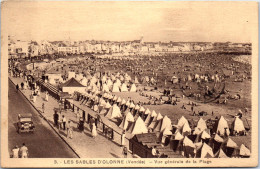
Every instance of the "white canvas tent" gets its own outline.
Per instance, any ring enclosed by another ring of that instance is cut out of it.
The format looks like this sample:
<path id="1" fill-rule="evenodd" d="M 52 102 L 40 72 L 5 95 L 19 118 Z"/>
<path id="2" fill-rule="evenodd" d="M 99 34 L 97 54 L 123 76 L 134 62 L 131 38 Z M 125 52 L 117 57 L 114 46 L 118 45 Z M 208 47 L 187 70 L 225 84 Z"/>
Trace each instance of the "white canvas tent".
<path id="1" fill-rule="evenodd" d="M 102 89 L 103 92 L 109 92 L 109 88 L 107 84 L 103 84 Z"/>
<path id="2" fill-rule="evenodd" d="M 127 87 L 125 83 L 123 83 L 121 87 L 121 92 L 128 92 L 128 91 Z"/>
<path id="3" fill-rule="evenodd" d="M 129 122 L 134 122 L 134 118 L 132 114 L 129 112 L 127 112 L 121 123 L 119 127 L 124 129 L 125 130 L 126 130 L 129 124 Z"/>
<path id="4" fill-rule="evenodd" d="M 200 118 L 195 129 L 195 131 L 201 131 L 194 134 L 199 134 L 205 130 L 206 128 L 207 130 L 207 126 L 205 120 L 204 120 L 201 118 Z"/>
<path id="5" fill-rule="evenodd" d="M 130 92 L 136 92 L 137 88 L 136 90 L 136 85 L 134 84 L 132 84 L 130 90 Z"/>
<path id="6" fill-rule="evenodd" d="M 120 92 L 119 89 L 119 87 L 117 83 L 114 83 L 113 85 L 112 92 Z"/>
<path id="7" fill-rule="evenodd" d="M 122 117 L 122 115 L 119 107 L 118 107 L 115 103 L 109 110 L 105 117 L 106 117 L 110 119 L 118 118 Z"/>
<path id="8" fill-rule="evenodd" d="M 152 118 L 154 118 L 158 115 L 157 114 L 154 110 L 152 112 L 148 111 L 150 112 L 146 118 L 145 120 L 145 124 L 147 127 L 150 123 Z M 148 108 L 147 110 L 149 110 Z"/>
<path id="9" fill-rule="evenodd" d="M 136 121 L 132 124 L 132 126 L 129 130 L 130 133 L 134 135 L 137 134 L 148 133 L 148 131 L 147 126 L 146 128 L 144 121 L 140 118 L 142 117 L 138 117 Z"/>
<path id="10" fill-rule="evenodd" d="M 243 143 L 240 147 L 239 154 L 240 156 L 244 156 L 249 157 L 251 154 L 249 149 L 244 146 L 244 145 Z"/>
<path id="11" fill-rule="evenodd" d="M 231 132 L 232 131 L 234 131 L 238 133 L 241 132 L 245 131 L 245 128 L 242 120 L 237 116 L 236 116 L 232 124 Z"/>
<path id="12" fill-rule="evenodd" d="M 211 147 L 205 143 L 204 142 L 201 149 L 200 158 L 205 158 L 209 155 L 212 157 L 214 157 L 214 155 Z"/>
<path id="13" fill-rule="evenodd" d="M 161 132 L 166 129 L 167 131 L 167 129 L 170 130 L 172 129 L 172 124 L 170 118 L 169 118 L 166 116 L 165 115 L 162 121 L 161 129 L 160 130 Z"/>
<path id="14" fill-rule="evenodd" d="M 162 119 L 163 117 L 159 112 L 156 117 L 157 118 L 153 118 L 153 121 L 149 124 L 148 128 L 152 128 L 153 129 L 154 128 L 157 121 Z"/>
<path id="15" fill-rule="evenodd" d="M 216 121 L 216 126 L 214 128 L 213 132 L 215 132 L 221 136 L 224 136 L 225 135 L 225 130 L 226 132 L 226 134 L 229 135 L 230 135 L 229 127 L 227 122 L 223 116 L 221 116 L 219 120 L 218 121 L 217 123 Z"/>
<path id="16" fill-rule="evenodd" d="M 178 125 L 177 123 L 178 128 L 182 127 L 185 123 L 188 123 L 188 121 L 183 115 L 178 121 Z"/>

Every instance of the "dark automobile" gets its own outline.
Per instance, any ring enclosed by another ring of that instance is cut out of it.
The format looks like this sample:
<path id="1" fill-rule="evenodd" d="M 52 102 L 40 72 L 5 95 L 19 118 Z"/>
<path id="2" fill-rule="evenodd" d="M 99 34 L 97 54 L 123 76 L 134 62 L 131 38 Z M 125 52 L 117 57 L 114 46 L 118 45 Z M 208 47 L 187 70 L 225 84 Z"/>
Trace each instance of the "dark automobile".
<path id="1" fill-rule="evenodd" d="M 17 129 L 18 133 L 27 132 L 34 132 L 35 128 L 35 127 L 32 120 L 32 114 L 28 114 L 30 113 L 26 114 L 19 114 L 18 116 Z"/>

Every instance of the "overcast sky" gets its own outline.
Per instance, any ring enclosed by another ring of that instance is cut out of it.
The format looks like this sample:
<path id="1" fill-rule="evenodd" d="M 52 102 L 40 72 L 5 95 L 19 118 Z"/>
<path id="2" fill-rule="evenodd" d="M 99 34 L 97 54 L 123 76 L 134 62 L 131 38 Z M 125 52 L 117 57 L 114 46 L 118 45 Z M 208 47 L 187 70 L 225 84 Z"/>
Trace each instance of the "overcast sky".
<path id="1" fill-rule="evenodd" d="M 251 42 L 252 27 L 257 21 L 257 6 L 255 2 L 8 2 L 2 6 L 6 13 L 3 13 L 5 20 L 8 17 L 6 26 L 10 35 L 15 35 L 16 39 L 27 40 L 67 40 L 70 38 L 72 40 L 116 40 L 121 41 L 139 39 L 142 35 L 145 41 L 199 41 L 214 42 L 219 41 L 224 42 L 228 41 L 235 42 Z"/>

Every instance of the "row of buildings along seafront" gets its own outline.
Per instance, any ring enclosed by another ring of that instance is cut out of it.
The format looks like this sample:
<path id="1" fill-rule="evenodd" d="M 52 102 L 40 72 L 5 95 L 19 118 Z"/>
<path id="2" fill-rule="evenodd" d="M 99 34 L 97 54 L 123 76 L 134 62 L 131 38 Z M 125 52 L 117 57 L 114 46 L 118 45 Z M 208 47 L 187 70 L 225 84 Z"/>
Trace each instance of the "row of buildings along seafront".
<path id="1" fill-rule="evenodd" d="M 142 37 L 140 40 L 126 41 L 119 42 L 117 41 L 99 41 L 95 40 L 77 41 L 45 41 L 47 40 L 39 41 L 24 41 L 8 36 L 8 44 L 9 58 L 17 58 L 32 57 L 41 55 L 52 54 L 83 54 L 87 53 L 102 54 L 125 53 L 145 53 L 168 52 L 179 52 L 202 51 L 206 51 L 233 48 L 247 50 L 251 50 L 251 44 L 239 43 L 233 43 L 229 42 L 223 43 L 201 42 L 167 42 L 169 43 L 161 42 L 144 42 Z"/>

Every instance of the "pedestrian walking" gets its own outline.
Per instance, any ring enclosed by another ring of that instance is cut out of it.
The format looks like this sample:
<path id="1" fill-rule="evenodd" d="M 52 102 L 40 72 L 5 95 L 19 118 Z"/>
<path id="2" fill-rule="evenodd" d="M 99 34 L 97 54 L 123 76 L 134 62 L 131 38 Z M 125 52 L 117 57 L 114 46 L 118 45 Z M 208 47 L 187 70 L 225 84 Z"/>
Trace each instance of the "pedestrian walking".
<path id="1" fill-rule="evenodd" d="M 29 154 L 28 152 L 28 148 L 26 146 L 24 142 L 21 148 L 20 147 L 21 158 L 28 158 Z"/>
<path id="2" fill-rule="evenodd" d="M 19 89 L 19 85 L 17 83 L 16 87 L 16 91 L 17 93 Z"/>
<path id="3" fill-rule="evenodd" d="M 44 113 L 45 109 L 45 105 L 46 104 L 42 103 L 42 113 Z"/>
<path id="4" fill-rule="evenodd" d="M 152 149 L 152 155 L 157 158 L 159 157 L 159 154 L 156 149 L 156 147 L 155 145 Z"/>
<path id="5" fill-rule="evenodd" d="M 126 146 L 124 146 L 123 149 L 122 153 L 125 159 L 126 158 L 127 158 L 128 151 Z"/>
<path id="6" fill-rule="evenodd" d="M 59 116 L 56 110 L 53 117 L 54 117 L 54 122 L 55 126 L 59 127 L 58 126 L 58 124 Z"/>
<path id="7" fill-rule="evenodd" d="M 125 146 L 125 129 L 122 134 L 121 142 L 121 146 Z"/>
<path id="8" fill-rule="evenodd" d="M 35 104 L 37 97 L 37 96 L 34 90 L 33 97 L 33 101 Z"/>
<path id="9" fill-rule="evenodd" d="M 45 97 L 45 101 L 47 101 L 48 103 L 48 99 L 49 95 L 47 91 L 46 90 Z"/>
<path id="10" fill-rule="evenodd" d="M 62 129 L 62 116 L 60 112 L 58 120 L 58 128 L 59 130 Z"/>
<path id="11" fill-rule="evenodd" d="M 80 116 L 79 110 L 78 112 L 77 110 L 76 117 L 77 121 L 79 122 L 81 117 Z"/>
<path id="12" fill-rule="evenodd" d="M 66 130 L 66 118 L 63 114 L 62 118 L 63 130 Z"/>
<path id="13" fill-rule="evenodd" d="M 24 90 L 27 90 L 28 86 L 27 88 L 28 84 L 27 81 L 25 81 L 24 86 Z"/>
<path id="14" fill-rule="evenodd" d="M 67 138 L 68 138 L 72 139 L 73 137 L 73 131 L 71 121 L 69 120 L 67 124 Z"/>
<path id="15" fill-rule="evenodd" d="M 19 158 L 19 152 L 20 150 L 17 144 L 12 150 L 12 158 Z"/>
<path id="16" fill-rule="evenodd" d="M 22 91 L 24 88 L 24 84 L 25 83 L 21 82 L 21 87 Z"/>
<path id="17" fill-rule="evenodd" d="M 78 128 L 80 132 L 83 132 L 84 130 L 84 121 L 82 117 L 79 119 Z"/>
<path id="18" fill-rule="evenodd" d="M 96 126 L 97 125 L 93 124 L 92 129 L 92 137 L 95 139 L 97 135 L 97 131 Z"/>
<path id="19" fill-rule="evenodd" d="M 95 125 L 95 122 L 92 116 L 90 119 L 90 130 L 92 133 L 93 125 Z"/>

